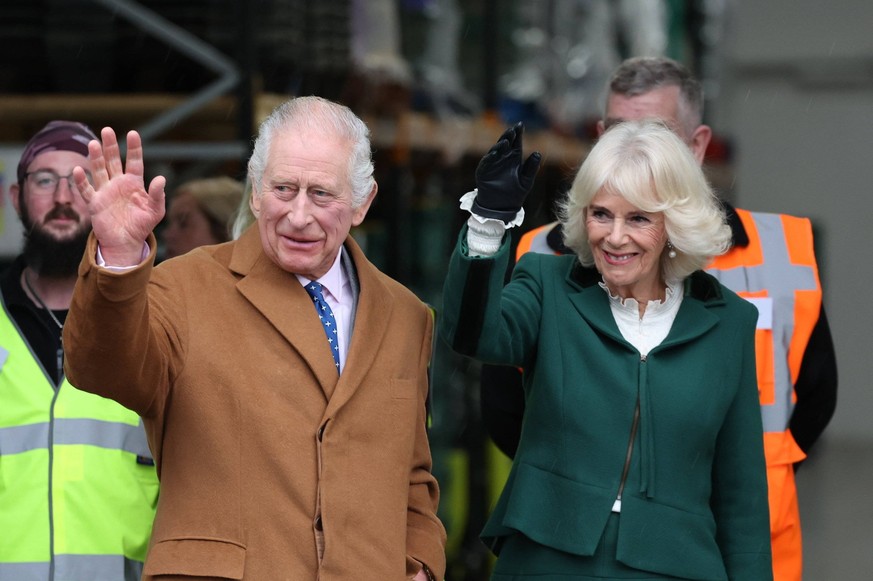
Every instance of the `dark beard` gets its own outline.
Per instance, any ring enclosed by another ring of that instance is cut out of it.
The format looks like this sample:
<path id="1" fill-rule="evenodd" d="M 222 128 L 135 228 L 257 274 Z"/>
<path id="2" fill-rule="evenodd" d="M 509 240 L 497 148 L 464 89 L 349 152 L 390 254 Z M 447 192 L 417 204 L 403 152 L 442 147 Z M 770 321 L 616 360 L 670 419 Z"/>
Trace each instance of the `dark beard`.
<path id="1" fill-rule="evenodd" d="M 23 255 L 27 264 L 42 276 L 58 278 L 76 276 L 78 267 L 86 248 L 89 233 L 89 229 L 83 229 L 75 233 L 72 238 L 64 240 L 57 240 L 32 223 L 25 207 L 22 207 L 22 222 L 25 228 Z"/>

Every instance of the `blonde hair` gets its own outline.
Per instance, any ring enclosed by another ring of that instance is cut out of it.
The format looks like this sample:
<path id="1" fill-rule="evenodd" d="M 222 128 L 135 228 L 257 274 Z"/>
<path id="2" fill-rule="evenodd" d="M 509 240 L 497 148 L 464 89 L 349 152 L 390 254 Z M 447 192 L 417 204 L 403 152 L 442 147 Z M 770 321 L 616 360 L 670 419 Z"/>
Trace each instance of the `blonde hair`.
<path id="1" fill-rule="evenodd" d="M 581 264 L 589 267 L 595 263 L 588 241 L 586 211 L 593 197 L 602 190 L 619 195 L 644 212 L 663 212 L 667 235 L 677 254 L 675 258 L 661 257 L 661 271 L 666 281 L 680 280 L 709 263 L 714 256 L 724 253 L 729 247 L 731 235 L 722 207 L 708 183 L 701 168 L 685 143 L 660 121 L 624 121 L 606 131 L 592 149 L 579 170 L 564 200 L 559 203 L 558 214 L 563 227 L 564 244 L 576 253 Z"/>
<path id="2" fill-rule="evenodd" d="M 244 185 L 244 192 L 242 198 L 235 214 L 232 226 L 231 237 L 235 240 L 239 238 L 242 234 L 256 219 L 251 209 L 250 200 L 252 193 L 252 181 L 247 175 Z"/>
<path id="3" fill-rule="evenodd" d="M 240 201 L 244 196 L 244 184 L 227 176 L 216 177 L 191 180 L 183 183 L 174 190 L 174 197 L 186 194 L 191 195 L 208 219 L 213 236 L 220 242 L 231 240 L 231 229 Z"/>

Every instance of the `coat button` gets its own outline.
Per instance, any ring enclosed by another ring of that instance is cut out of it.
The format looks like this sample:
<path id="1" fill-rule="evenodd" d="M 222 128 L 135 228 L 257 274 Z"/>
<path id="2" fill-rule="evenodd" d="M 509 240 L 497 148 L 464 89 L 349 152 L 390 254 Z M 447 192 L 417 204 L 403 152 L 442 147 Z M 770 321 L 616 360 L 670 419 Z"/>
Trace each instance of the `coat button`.
<path id="1" fill-rule="evenodd" d="M 318 515 L 315 520 L 314 525 L 316 530 L 320 532 L 323 531 L 323 527 L 321 515 Z"/>

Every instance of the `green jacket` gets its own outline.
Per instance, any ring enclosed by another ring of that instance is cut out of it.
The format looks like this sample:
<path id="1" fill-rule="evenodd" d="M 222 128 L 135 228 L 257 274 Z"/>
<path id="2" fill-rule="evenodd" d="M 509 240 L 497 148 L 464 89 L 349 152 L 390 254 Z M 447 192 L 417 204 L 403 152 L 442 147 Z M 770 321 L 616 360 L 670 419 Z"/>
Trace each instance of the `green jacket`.
<path id="1" fill-rule="evenodd" d="M 617 560 L 636 568 L 690 579 L 751 581 L 772 578 L 767 493 L 761 422 L 755 376 L 754 332 L 757 316 L 756 309 L 701 271 L 685 280 L 684 299 L 667 338 L 645 358 L 622 337 L 612 316 L 606 292 L 596 284 L 601 280 L 596 270 L 582 267 L 574 256 L 556 256 L 528 253 L 520 260 L 507 287 L 502 282 L 509 258 L 507 241 L 492 259 L 466 257 L 466 227 L 450 262 L 440 326 L 441 336 L 458 352 L 485 362 L 523 367 L 526 405 L 520 445 L 507 483 L 481 537 L 498 554 L 504 538 L 519 531 L 539 543 L 573 554 L 590 555 L 595 551 L 619 489 L 637 404 L 640 416 L 622 502 Z"/>

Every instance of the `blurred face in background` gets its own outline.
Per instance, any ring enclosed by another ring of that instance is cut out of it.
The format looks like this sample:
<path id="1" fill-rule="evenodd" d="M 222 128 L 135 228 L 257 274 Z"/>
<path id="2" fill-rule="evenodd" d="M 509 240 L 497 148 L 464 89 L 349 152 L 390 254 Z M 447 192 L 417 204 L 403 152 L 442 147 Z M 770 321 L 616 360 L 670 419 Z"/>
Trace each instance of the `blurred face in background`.
<path id="1" fill-rule="evenodd" d="M 195 198 L 189 193 L 181 192 L 172 199 L 167 214 L 167 223 L 162 232 L 162 237 L 165 244 L 165 258 L 170 258 L 184 254 L 200 246 L 215 244 L 224 241 L 218 239 L 215 235 L 212 223 Z"/>
<path id="2" fill-rule="evenodd" d="M 622 121 L 650 119 L 657 119 L 665 124 L 688 145 L 698 162 L 703 163 L 705 153 L 712 136 L 711 128 L 706 125 L 699 125 L 690 128 L 687 122 L 683 122 L 680 87 L 674 85 L 655 88 L 643 94 L 632 96 L 610 93 L 607 99 L 606 118 L 597 123 L 598 135 L 613 125 Z"/>

